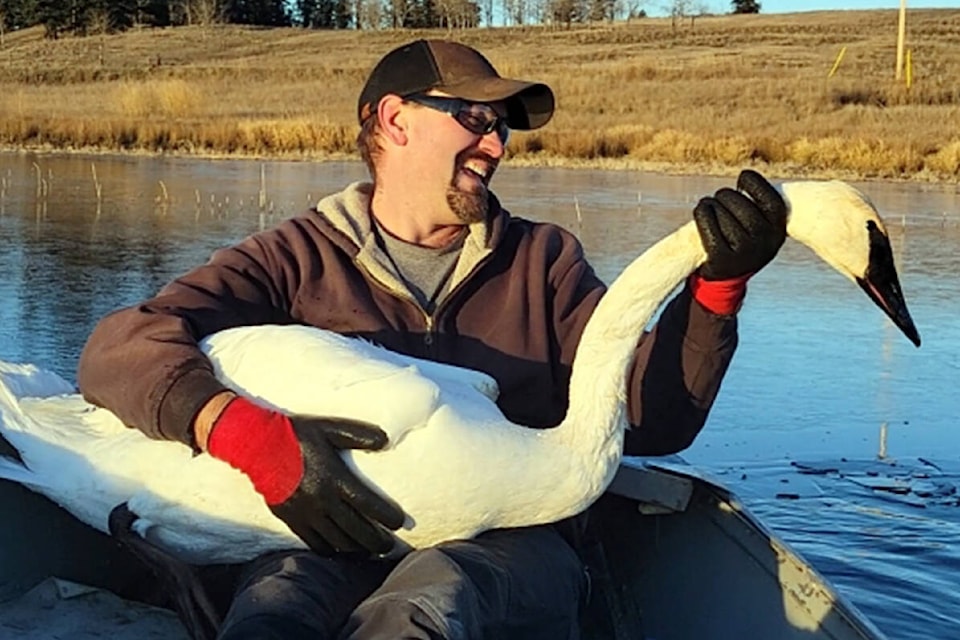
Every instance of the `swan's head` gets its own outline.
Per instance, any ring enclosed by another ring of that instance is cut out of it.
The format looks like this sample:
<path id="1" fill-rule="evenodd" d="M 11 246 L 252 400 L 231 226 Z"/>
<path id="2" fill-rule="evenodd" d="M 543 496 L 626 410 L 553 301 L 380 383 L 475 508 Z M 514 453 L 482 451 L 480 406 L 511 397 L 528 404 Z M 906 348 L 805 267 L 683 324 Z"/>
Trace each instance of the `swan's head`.
<path id="1" fill-rule="evenodd" d="M 780 188 L 789 209 L 787 231 L 790 236 L 808 246 L 832 267 L 858 284 L 870 298 L 916 346 L 920 346 L 920 337 L 907 308 L 900 285 L 886 228 L 875 208 L 866 196 L 849 184 L 839 181 L 800 181 L 783 183 Z"/>

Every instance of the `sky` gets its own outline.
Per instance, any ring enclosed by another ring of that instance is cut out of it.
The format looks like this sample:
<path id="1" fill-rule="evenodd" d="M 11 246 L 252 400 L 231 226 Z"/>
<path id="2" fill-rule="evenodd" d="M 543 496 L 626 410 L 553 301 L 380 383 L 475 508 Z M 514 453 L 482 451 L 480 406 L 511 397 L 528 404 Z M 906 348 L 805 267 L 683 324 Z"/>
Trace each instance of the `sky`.
<path id="1" fill-rule="evenodd" d="M 764 14 L 820 10 L 834 10 L 847 9 L 854 10 L 887 8 L 892 9 L 899 9 L 901 0 L 759 0 Z M 912 8 L 960 8 L 960 0 L 907 0 L 907 6 L 908 10 Z"/>
<path id="2" fill-rule="evenodd" d="M 790 13 L 808 11 L 883 9 L 899 10 L 901 0 L 759 0 L 762 14 Z M 949 8 L 960 9 L 960 0 L 907 0 L 907 9 L 922 8 Z M 662 16 L 666 14 L 666 7 L 671 4 L 670 0 L 640 0 L 639 6 L 652 16 Z M 711 13 L 720 14 L 730 13 L 731 0 L 700 0 L 706 10 Z"/>

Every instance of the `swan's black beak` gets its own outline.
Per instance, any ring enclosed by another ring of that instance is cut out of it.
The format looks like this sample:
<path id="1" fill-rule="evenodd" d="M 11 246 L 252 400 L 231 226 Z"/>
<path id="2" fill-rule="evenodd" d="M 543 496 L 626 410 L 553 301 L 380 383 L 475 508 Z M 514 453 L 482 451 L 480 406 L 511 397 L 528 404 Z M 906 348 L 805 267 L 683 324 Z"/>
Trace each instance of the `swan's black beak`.
<path id="1" fill-rule="evenodd" d="M 893 322 L 915 346 L 920 347 L 921 339 L 908 310 L 900 285 L 888 237 L 871 220 L 868 224 L 870 247 L 868 267 L 863 277 L 855 279 L 867 295 Z"/>

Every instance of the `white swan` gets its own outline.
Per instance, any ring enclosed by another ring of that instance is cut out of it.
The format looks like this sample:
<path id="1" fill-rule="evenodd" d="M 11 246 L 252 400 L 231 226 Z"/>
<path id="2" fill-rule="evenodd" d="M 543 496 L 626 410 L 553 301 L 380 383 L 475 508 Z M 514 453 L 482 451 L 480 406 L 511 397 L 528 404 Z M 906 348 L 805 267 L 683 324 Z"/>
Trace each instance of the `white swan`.
<path id="1" fill-rule="evenodd" d="M 224 331 L 204 340 L 203 347 L 225 382 L 243 393 L 289 412 L 357 418 L 381 425 L 391 437 L 389 449 L 382 452 L 350 452 L 344 455 L 356 470 L 405 509 L 410 518 L 397 536 L 411 547 L 422 547 L 496 528 L 551 522 L 581 512 L 607 488 L 620 461 L 625 427 L 626 376 L 640 331 L 663 301 L 706 257 L 692 221 L 656 244 L 626 268 L 601 301 L 584 331 L 572 371 L 569 412 L 559 427 L 538 431 L 509 423 L 495 406 L 496 386 L 485 374 L 396 355 L 361 341 L 306 327 L 249 327 Z M 66 381 L 30 366 L 0 363 L 0 432 L 19 452 L 23 461 L 0 457 L 0 475 L 27 485 L 52 498 L 87 523 L 106 532 L 109 510 L 125 500 L 139 517 L 136 531 L 182 559 L 198 563 L 242 561 L 272 549 L 304 546 L 281 521 L 274 517 L 243 474 L 206 455 L 195 456 L 182 444 L 150 440 L 136 430 L 125 428 L 110 412 L 87 405 Z M 790 210 L 788 234 L 809 246 L 838 271 L 855 280 L 917 345 L 920 339 L 904 305 L 883 223 L 864 195 L 842 182 L 798 182 L 781 185 Z"/>

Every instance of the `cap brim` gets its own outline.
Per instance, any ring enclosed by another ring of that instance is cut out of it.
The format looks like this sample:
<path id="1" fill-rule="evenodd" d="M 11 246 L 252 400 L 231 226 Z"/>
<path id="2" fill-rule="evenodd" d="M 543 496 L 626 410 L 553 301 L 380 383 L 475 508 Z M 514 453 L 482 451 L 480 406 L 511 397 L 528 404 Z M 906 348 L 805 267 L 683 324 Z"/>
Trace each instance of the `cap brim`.
<path id="1" fill-rule="evenodd" d="M 480 102 L 506 101 L 508 110 L 507 123 L 511 129 L 520 130 L 536 129 L 545 125 L 552 117 L 555 105 L 554 94 L 547 84 L 495 77 L 480 79 L 473 79 L 467 82 L 439 87 L 437 89 L 454 97 Z"/>

